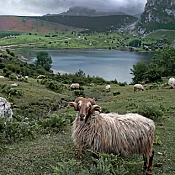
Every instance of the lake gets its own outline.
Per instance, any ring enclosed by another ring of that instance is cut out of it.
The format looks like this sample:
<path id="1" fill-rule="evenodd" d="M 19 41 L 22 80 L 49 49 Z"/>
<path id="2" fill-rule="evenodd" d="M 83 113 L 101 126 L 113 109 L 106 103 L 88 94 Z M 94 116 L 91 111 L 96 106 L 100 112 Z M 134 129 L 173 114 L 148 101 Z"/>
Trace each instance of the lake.
<path id="1" fill-rule="evenodd" d="M 101 77 L 106 80 L 116 80 L 119 82 L 127 82 L 128 84 L 132 82 L 132 77 L 130 69 L 132 69 L 135 64 L 139 62 L 142 62 L 149 63 L 154 53 L 150 52 L 131 52 L 127 51 L 109 50 L 98 50 L 78 49 L 65 49 L 61 50 L 45 50 L 43 51 L 47 51 L 52 58 L 53 63 L 52 65 L 52 69 L 56 74 L 57 72 L 64 73 L 75 73 L 81 70 L 87 75 L 98 77 Z M 23 53 L 21 53 L 21 54 L 29 59 L 28 63 L 33 63 L 36 58 L 36 56 L 37 52 L 42 51 L 44 50 L 28 50 Z"/>

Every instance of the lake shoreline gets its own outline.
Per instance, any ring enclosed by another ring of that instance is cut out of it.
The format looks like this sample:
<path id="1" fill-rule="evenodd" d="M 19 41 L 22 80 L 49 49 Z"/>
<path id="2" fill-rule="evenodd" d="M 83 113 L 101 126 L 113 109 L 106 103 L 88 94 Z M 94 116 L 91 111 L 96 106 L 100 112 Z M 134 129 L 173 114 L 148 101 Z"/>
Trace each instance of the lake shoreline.
<path id="1" fill-rule="evenodd" d="M 47 48 L 20 48 L 23 49 L 27 49 L 38 50 L 42 50 L 44 51 L 47 50 L 45 51 L 50 50 L 108 50 L 106 51 L 114 50 L 126 52 L 136 52 L 151 53 L 155 53 L 152 51 L 141 50 L 137 51 L 139 50 L 134 50 L 132 51 L 127 48 L 128 47 L 122 47 L 124 48 L 112 49 L 99 48 L 101 49 L 97 48 L 90 49 L 92 48 L 60 48 L 56 49 L 52 48 L 53 49 Z M 20 54 L 19 56 L 18 54 L 18 59 L 20 59 L 22 61 L 29 61 L 30 59 L 31 58 L 26 58 L 25 56 Z"/>
<path id="2" fill-rule="evenodd" d="M 152 57 L 153 53 L 149 52 L 138 52 L 122 51 L 114 49 L 111 50 L 107 49 L 54 49 L 50 50 L 42 49 L 25 49 L 18 52 L 19 57 L 23 61 L 29 64 L 33 64 L 36 59 L 37 52 L 44 51 L 48 52 L 52 59 L 52 69 L 55 73 L 58 72 L 74 74 L 80 70 L 84 72 L 86 76 L 88 75 L 93 77 L 100 77 L 107 81 L 111 81 L 115 80 L 118 82 L 127 82 L 128 84 L 132 82 L 131 68 L 139 62 L 149 63 Z"/>

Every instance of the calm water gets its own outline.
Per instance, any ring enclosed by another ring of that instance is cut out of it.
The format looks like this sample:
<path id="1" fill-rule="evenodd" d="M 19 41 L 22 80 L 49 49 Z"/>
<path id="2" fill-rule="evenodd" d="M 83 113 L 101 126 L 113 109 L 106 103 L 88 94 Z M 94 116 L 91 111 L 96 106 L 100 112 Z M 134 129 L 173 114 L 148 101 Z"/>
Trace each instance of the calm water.
<path id="1" fill-rule="evenodd" d="M 119 82 L 124 82 L 131 83 L 132 81 L 132 77 L 130 69 L 138 62 L 144 62 L 149 63 L 153 55 L 153 53 L 143 52 L 132 52 L 112 50 L 84 50 L 76 49 L 78 50 L 73 50 L 67 49 L 69 50 L 46 50 L 52 58 L 53 63 L 52 66 L 52 70 L 54 70 L 54 73 L 60 72 L 61 73 L 75 73 L 81 70 L 87 75 L 94 76 L 102 77 L 106 80 L 115 80 L 115 79 Z M 22 54 L 24 55 L 24 56 L 30 59 L 29 63 L 33 63 L 36 58 L 37 51 L 38 52 L 42 50 L 29 50 Z"/>

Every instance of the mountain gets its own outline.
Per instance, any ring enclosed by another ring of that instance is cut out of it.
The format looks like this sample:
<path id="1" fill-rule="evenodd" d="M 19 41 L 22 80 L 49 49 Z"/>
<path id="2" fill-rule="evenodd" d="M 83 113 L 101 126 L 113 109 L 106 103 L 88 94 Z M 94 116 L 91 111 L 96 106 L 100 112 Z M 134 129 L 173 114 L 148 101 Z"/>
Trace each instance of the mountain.
<path id="1" fill-rule="evenodd" d="M 96 11 L 96 9 L 93 9 L 81 6 L 73 6 L 75 7 L 70 7 L 68 11 L 58 14 L 48 14 L 43 16 L 53 16 L 57 15 L 68 16 L 103 16 L 118 15 L 127 15 L 126 13 L 118 11 L 111 11 L 107 12 L 103 11 Z"/>
<path id="2" fill-rule="evenodd" d="M 34 17 L 40 20 L 46 21 L 54 23 L 57 23 L 65 25 L 70 26 L 77 28 L 84 28 L 86 29 L 86 33 L 91 32 L 102 32 L 117 31 L 118 29 L 127 25 L 129 25 L 136 21 L 137 21 L 138 18 L 128 15 L 116 15 L 98 16 L 77 16 L 59 15 L 47 15 L 39 17 Z"/>
<path id="3" fill-rule="evenodd" d="M 147 0 L 144 11 L 141 15 L 135 26 L 135 29 L 141 34 L 145 34 L 149 33 L 158 29 L 164 29 L 175 30 L 175 0 Z"/>

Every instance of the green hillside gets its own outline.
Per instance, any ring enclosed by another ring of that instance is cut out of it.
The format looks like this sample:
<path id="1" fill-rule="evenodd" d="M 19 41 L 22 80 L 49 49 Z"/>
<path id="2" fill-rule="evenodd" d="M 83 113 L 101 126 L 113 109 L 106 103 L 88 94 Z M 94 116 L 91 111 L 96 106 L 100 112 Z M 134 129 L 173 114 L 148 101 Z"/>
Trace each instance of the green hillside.
<path id="1" fill-rule="evenodd" d="M 36 17 L 38 19 L 51 22 L 58 23 L 74 27 L 83 28 L 88 29 L 84 32 L 103 32 L 116 31 L 120 28 L 127 25 L 131 24 L 137 20 L 137 18 L 132 16 L 126 15 L 119 15 L 101 16 L 73 16 L 54 15 L 50 16 L 46 16 Z"/>
<path id="2" fill-rule="evenodd" d="M 5 78 L 0 79 L 0 96 L 5 98 L 13 105 L 14 118 L 11 120 L 1 117 L 0 120 L 0 174 L 13 175 L 24 174 L 29 175 L 40 174 L 65 175 L 69 174 L 73 175 L 82 174 L 100 174 L 138 175 L 143 174 L 141 170 L 143 163 L 142 155 L 135 155 L 125 158 L 118 155 L 108 154 L 100 154 L 100 159 L 93 159 L 89 150 L 85 150 L 81 160 L 77 155 L 77 149 L 74 145 L 71 136 L 71 131 L 72 123 L 76 115 L 76 111 L 72 108 L 67 108 L 67 102 L 75 100 L 77 96 L 82 96 L 96 99 L 98 105 L 102 106 L 102 112 L 116 112 L 120 114 L 124 114 L 130 112 L 136 112 L 154 120 L 156 125 L 156 130 L 155 134 L 154 147 L 155 153 L 153 163 L 153 174 L 161 175 L 163 174 L 170 175 L 175 174 L 175 148 L 174 144 L 175 136 L 175 117 L 174 119 L 175 108 L 174 104 L 175 98 L 175 89 L 169 89 L 166 78 L 160 83 L 144 84 L 145 91 L 134 92 L 133 85 L 128 85 L 124 83 L 118 83 L 115 81 L 107 82 L 100 78 L 86 77 L 81 71 L 74 75 L 64 75 L 54 74 L 47 72 L 40 68 L 36 69 L 35 65 L 30 65 L 17 59 L 13 52 L 7 49 L 3 51 L 0 60 L 0 75 L 4 75 Z M 80 82 L 81 86 L 81 90 L 70 91 L 68 88 L 72 81 Z M 23 78 L 17 80 L 15 76 L 19 74 L 30 76 L 27 79 Z M 107 93 L 105 90 L 106 83 L 111 85 L 111 91 Z M 45 79 L 37 79 L 37 76 L 41 73 L 45 75 Z M 17 83 L 18 87 L 11 87 L 11 83 Z M 93 165 L 95 161 L 97 166 Z"/>
<path id="3" fill-rule="evenodd" d="M 65 31 L 81 31 L 84 29 L 74 28 L 76 27 L 67 26 L 63 24 L 48 22 L 49 21 L 44 21 L 25 16 L 24 17 L 20 16 L 0 16 L 0 31 L 1 33 L 6 32 L 14 32 L 11 34 L 16 33 L 27 33 L 44 34 L 53 33 L 57 33 Z"/>

